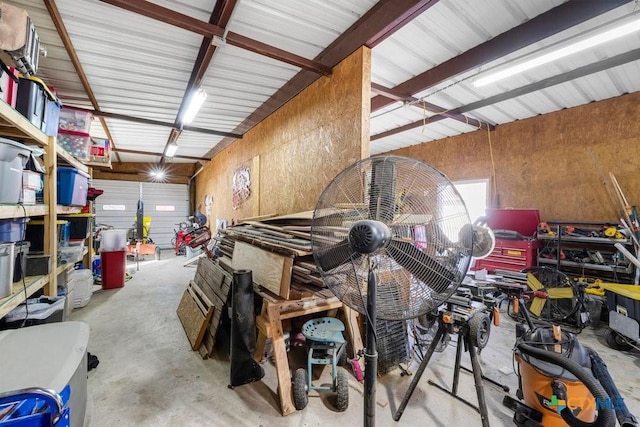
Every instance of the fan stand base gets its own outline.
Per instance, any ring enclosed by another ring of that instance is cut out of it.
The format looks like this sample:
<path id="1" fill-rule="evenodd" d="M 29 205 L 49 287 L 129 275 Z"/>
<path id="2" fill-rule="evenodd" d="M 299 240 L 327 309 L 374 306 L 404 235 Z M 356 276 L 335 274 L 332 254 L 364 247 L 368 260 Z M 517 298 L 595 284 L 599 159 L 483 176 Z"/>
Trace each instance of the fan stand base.
<path id="1" fill-rule="evenodd" d="M 468 327 L 462 327 L 458 333 L 458 342 L 456 352 L 456 357 L 452 389 L 449 390 L 429 380 L 429 384 L 434 386 L 459 400 L 474 409 L 480 414 L 483 427 L 489 427 L 489 421 L 488 414 L 482 381 L 483 377 L 478 358 L 478 351 L 476 347 L 472 345 Z M 440 341 L 451 325 L 444 322 L 441 314 L 438 318 L 439 326 L 437 331 L 407 391 L 394 416 L 394 421 L 399 421 L 417 385 Z M 471 362 L 478 402 L 477 406 L 457 395 L 459 376 L 461 365 L 461 356 L 463 348 L 470 353 Z"/>
<path id="2" fill-rule="evenodd" d="M 449 390 L 429 379 L 428 383 L 455 398 L 470 407 L 474 409 L 480 414 L 482 421 L 482 427 L 489 427 L 488 415 L 482 382 L 483 377 L 479 363 L 476 348 L 471 345 L 469 337 L 466 335 L 459 334 L 456 352 L 456 358 L 452 388 Z M 459 374 L 461 369 L 461 355 L 463 346 L 469 351 L 472 365 L 471 373 L 473 374 L 479 405 L 475 405 L 457 394 L 459 378 Z"/>

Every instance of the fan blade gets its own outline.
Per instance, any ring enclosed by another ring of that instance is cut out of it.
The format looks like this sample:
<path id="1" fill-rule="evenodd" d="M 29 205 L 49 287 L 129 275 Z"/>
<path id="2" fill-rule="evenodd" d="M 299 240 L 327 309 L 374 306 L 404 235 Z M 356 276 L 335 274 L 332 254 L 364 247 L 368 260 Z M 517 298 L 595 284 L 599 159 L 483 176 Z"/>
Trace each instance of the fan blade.
<path id="1" fill-rule="evenodd" d="M 564 288 L 550 288 L 546 289 L 548 296 L 548 298 L 553 299 L 571 299 L 574 297 L 574 293 L 572 288 L 570 287 L 566 287 Z"/>
<path id="2" fill-rule="evenodd" d="M 406 269 L 421 281 L 428 285 L 432 284 L 435 278 L 439 283 L 443 279 L 450 282 L 454 280 L 456 276 L 455 272 L 448 269 L 443 266 L 430 256 L 418 249 L 410 242 L 393 239 L 387 248 L 388 254 L 399 264 Z M 442 292 L 444 289 L 440 289 L 436 292 Z"/>
<path id="3" fill-rule="evenodd" d="M 540 281 L 531 273 L 527 273 L 527 283 L 532 290 L 535 291 L 539 290 L 544 288 L 544 287 Z"/>
<path id="4" fill-rule="evenodd" d="M 533 314 L 538 317 L 540 316 L 546 302 L 546 299 L 542 298 L 536 298 L 538 297 L 534 298 L 529 308 L 529 311 Z"/>
<path id="5" fill-rule="evenodd" d="M 396 170 L 395 163 L 387 159 L 372 159 L 372 168 L 371 185 L 369 191 L 369 219 L 381 221 L 390 224 L 393 220 L 396 208 L 395 201 L 396 193 L 395 189 L 396 181 Z"/>
<path id="6" fill-rule="evenodd" d="M 354 254 L 347 239 L 345 239 L 324 251 L 315 253 L 315 259 L 320 268 L 325 272 L 333 269 L 347 262 L 351 257 Z"/>

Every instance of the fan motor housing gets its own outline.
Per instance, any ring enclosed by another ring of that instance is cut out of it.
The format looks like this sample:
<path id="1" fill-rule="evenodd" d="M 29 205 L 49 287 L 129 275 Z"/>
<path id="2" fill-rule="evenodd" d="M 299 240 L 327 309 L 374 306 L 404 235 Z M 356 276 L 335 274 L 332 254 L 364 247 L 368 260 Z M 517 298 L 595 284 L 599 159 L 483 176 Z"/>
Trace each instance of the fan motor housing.
<path id="1" fill-rule="evenodd" d="M 390 228 L 383 222 L 372 220 L 361 220 L 356 222 L 350 227 L 348 240 L 350 245 L 353 250 L 359 253 L 366 254 L 372 253 L 386 246 L 390 241 L 392 236 Z"/>

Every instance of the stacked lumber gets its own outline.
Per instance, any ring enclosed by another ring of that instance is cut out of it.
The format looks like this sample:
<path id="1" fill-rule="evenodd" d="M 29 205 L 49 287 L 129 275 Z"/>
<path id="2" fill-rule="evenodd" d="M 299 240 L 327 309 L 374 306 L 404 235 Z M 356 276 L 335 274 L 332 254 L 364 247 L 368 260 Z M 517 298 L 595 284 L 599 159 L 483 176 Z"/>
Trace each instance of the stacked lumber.
<path id="1" fill-rule="evenodd" d="M 254 274 L 254 282 L 273 293 L 285 299 L 297 299 L 313 294 L 315 291 L 326 288 L 312 256 L 311 234 L 310 236 L 312 212 L 303 212 L 296 214 L 259 220 L 245 220 L 224 230 L 219 246 L 223 254 L 231 260 L 230 264 L 236 269 L 245 268 L 251 269 Z"/>

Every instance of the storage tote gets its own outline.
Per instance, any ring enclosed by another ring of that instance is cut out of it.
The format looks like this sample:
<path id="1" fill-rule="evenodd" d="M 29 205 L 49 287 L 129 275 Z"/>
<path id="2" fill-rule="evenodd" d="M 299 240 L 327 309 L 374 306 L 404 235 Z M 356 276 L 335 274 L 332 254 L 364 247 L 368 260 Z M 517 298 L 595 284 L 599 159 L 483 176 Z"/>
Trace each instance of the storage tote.
<path id="1" fill-rule="evenodd" d="M 0 185 L 0 203 L 7 204 L 15 204 L 19 202 L 21 194 L 22 186 L 23 170 L 31 154 L 31 149 L 25 145 L 10 139 L 0 138 L 0 181 L 3 185 Z"/>
<path id="2" fill-rule="evenodd" d="M 57 170 L 57 201 L 59 205 L 70 206 L 85 206 L 87 201 L 88 186 L 89 180 L 89 175 L 74 168 L 64 167 L 59 167 Z"/>

